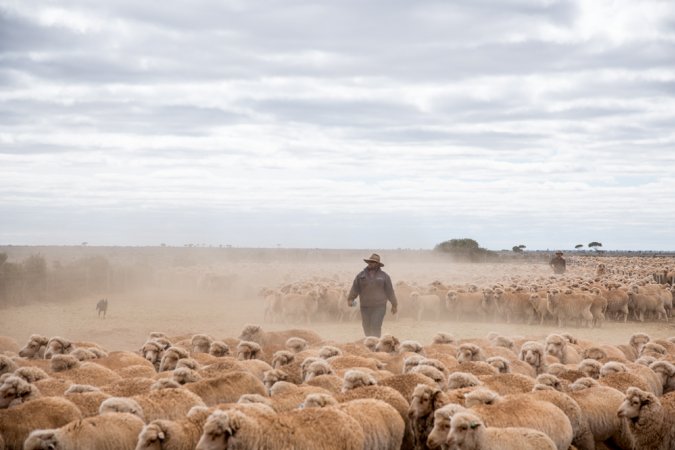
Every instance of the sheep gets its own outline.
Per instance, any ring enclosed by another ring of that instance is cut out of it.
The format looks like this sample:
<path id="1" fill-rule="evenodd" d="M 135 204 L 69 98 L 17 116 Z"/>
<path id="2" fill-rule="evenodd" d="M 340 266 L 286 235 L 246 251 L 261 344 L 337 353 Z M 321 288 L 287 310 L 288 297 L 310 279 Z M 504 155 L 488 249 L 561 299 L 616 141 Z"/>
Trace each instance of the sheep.
<path id="1" fill-rule="evenodd" d="M 519 359 L 529 364 L 535 371 L 536 376 L 546 371 L 545 348 L 543 344 L 535 341 L 526 341 L 521 347 Z"/>
<path id="2" fill-rule="evenodd" d="M 44 356 L 45 359 L 51 359 L 53 355 L 62 354 L 67 354 L 74 350 L 75 346 L 67 339 L 57 336 L 53 336 L 55 337 L 50 338 L 47 344 Z"/>
<path id="3" fill-rule="evenodd" d="M 463 389 L 463 388 L 479 386 L 481 383 L 479 379 L 474 375 L 470 373 L 464 372 L 455 372 L 450 374 L 447 381 L 447 388 L 451 390 L 456 389 Z"/>
<path id="4" fill-rule="evenodd" d="M 333 357 L 342 356 L 343 354 L 342 350 L 334 346 L 324 346 L 319 349 L 319 357 L 327 360 Z"/>
<path id="5" fill-rule="evenodd" d="M 209 416 L 204 426 L 202 435 L 196 447 L 197 450 L 218 450 L 232 448 L 258 448 L 262 449 L 333 450 L 359 450 L 364 448 L 364 434 L 358 422 L 345 413 L 333 408 L 311 408 L 289 411 L 282 415 L 244 412 L 235 410 L 215 411 Z M 298 430 L 290 434 L 288 430 Z"/>
<path id="6" fill-rule="evenodd" d="M 376 359 L 352 355 L 333 356 L 327 360 L 330 365 L 334 370 L 338 370 L 354 368 L 366 368 L 375 371 L 383 368 L 383 364 Z"/>
<path id="7" fill-rule="evenodd" d="M 401 342 L 399 348 L 399 353 L 418 353 L 422 355 L 424 354 L 423 346 L 419 342 L 412 340 L 405 340 Z"/>
<path id="8" fill-rule="evenodd" d="M 431 365 L 423 364 L 419 364 L 419 365 L 411 369 L 408 373 L 414 374 L 417 373 L 425 376 L 431 379 L 437 384 L 439 388 L 445 388 L 447 385 L 447 379 L 443 372 L 435 367 Z M 385 384 L 381 380 L 379 384 Z"/>
<path id="9" fill-rule="evenodd" d="M 97 386 L 101 386 L 121 380 L 121 376 L 109 369 L 98 364 L 89 362 L 81 363 L 71 355 L 56 354 L 51 358 L 51 362 L 54 378 L 64 379 L 76 384 L 88 384 Z"/>
<path id="10" fill-rule="evenodd" d="M 458 412 L 451 418 L 451 428 L 445 443 L 451 448 L 459 448 L 466 450 L 556 450 L 556 445 L 547 435 L 542 432 L 526 428 L 509 427 L 505 428 L 486 427 L 482 419 L 475 414 L 468 412 Z"/>
<path id="11" fill-rule="evenodd" d="M 600 374 L 599 383 L 616 389 L 623 392 L 629 387 L 633 386 L 645 390 L 650 390 L 648 383 L 641 377 L 633 373 L 629 373 L 626 366 L 624 364 L 614 361 L 603 364 L 600 370 Z"/>
<path id="12" fill-rule="evenodd" d="M 272 358 L 271 365 L 274 369 L 276 369 L 289 364 L 295 360 L 295 354 L 287 350 L 283 350 L 275 352 Z"/>
<path id="13" fill-rule="evenodd" d="M 426 315 L 435 318 L 440 317 L 442 309 L 443 303 L 438 295 L 434 294 L 421 294 L 415 291 L 410 294 L 410 299 L 413 304 L 416 305 L 416 318 L 419 322 Z"/>
<path id="14" fill-rule="evenodd" d="M 535 383 L 531 377 L 519 374 L 495 374 L 497 375 L 485 376 L 480 378 L 482 385 L 502 395 L 523 393 L 532 391 Z"/>
<path id="15" fill-rule="evenodd" d="M 37 430 L 31 432 L 24 444 L 24 450 L 77 450 L 82 448 L 102 450 L 135 450 L 137 437 L 144 425 L 142 421 L 137 416 L 126 413 L 110 413 L 104 415 L 87 418 L 70 423 L 57 429 Z"/>
<path id="16" fill-rule="evenodd" d="M 432 428 L 428 435 L 426 442 L 424 442 L 428 448 L 433 449 L 441 447 L 446 449 L 449 448 L 445 444 L 451 428 L 451 421 L 453 416 L 461 412 L 467 412 L 466 408 L 458 404 L 446 404 L 435 411 L 433 415 Z M 426 448 L 420 445 L 418 448 Z"/>
<path id="17" fill-rule="evenodd" d="M 458 362 L 481 361 L 485 361 L 486 359 L 485 355 L 480 347 L 474 344 L 468 343 L 464 343 L 459 346 L 456 356 Z"/>
<path id="18" fill-rule="evenodd" d="M 254 342 L 250 341 L 241 341 L 237 346 L 237 360 L 243 360 L 262 359 L 262 349 L 260 345 Z"/>
<path id="19" fill-rule="evenodd" d="M 450 313 L 454 315 L 455 320 L 461 320 L 466 315 L 473 315 L 478 314 L 484 318 L 486 310 L 483 307 L 485 296 L 482 292 L 461 292 L 453 290 L 449 290 L 444 299 L 446 308 Z"/>
<path id="20" fill-rule="evenodd" d="M 494 289 L 494 300 L 500 313 L 505 315 L 507 323 L 511 323 L 513 318 L 526 320 L 529 325 L 536 314 L 530 299 L 531 293 L 519 287 L 515 290 Z"/>
<path id="21" fill-rule="evenodd" d="M 145 342 L 139 351 L 141 355 L 145 359 L 151 363 L 158 370 L 162 357 L 163 353 L 165 349 L 163 344 L 154 339 L 155 340 L 149 340 Z"/>
<path id="22" fill-rule="evenodd" d="M 83 361 L 97 359 L 97 355 L 93 352 L 88 349 L 82 348 L 75 348 L 68 354 L 72 356 L 73 356 L 79 360 L 79 361 Z"/>
<path id="23" fill-rule="evenodd" d="M 483 388 L 479 388 L 469 393 L 465 397 L 467 407 L 481 416 L 489 426 L 508 427 L 519 426 L 531 428 L 545 433 L 554 441 L 558 450 L 567 450 L 573 438 L 573 432 L 571 424 L 567 416 L 556 406 L 550 403 L 527 397 L 523 395 L 511 396 L 500 396 L 492 391 Z"/>
<path id="24" fill-rule="evenodd" d="M 675 391 L 675 365 L 667 361 L 655 361 L 649 365 L 649 368 L 657 374 L 661 380 L 663 388 L 663 394 Z"/>
<path id="25" fill-rule="evenodd" d="M 373 352 L 377 351 L 376 349 L 377 345 L 379 342 L 379 338 L 378 338 L 374 336 L 366 336 L 363 341 L 363 345 L 368 349 Z"/>
<path id="26" fill-rule="evenodd" d="M 191 339 L 191 353 L 209 353 L 210 347 L 214 340 L 213 338 L 207 335 L 203 334 L 194 334 Z"/>
<path id="27" fill-rule="evenodd" d="M 173 346 L 163 351 L 159 365 L 158 372 L 162 372 L 175 369 L 178 359 L 188 358 L 188 354 L 187 351 L 179 347 Z"/>
<path id="28" fill-rule="evenodd" d="M 587 419 L 580 407 L 575 400 L 568 395 L 552 388 L 548 390 L 536 389 L 528 394 L 529 397 L 548 402 L 553 404 L 563 411 L 568 418 L 572 427 L 573 433 L 573 439 L 572 444 L 579 450 L 593 450 L 595 447 L 594 439 Z"/>
<path id="29" fill-rule="evenodd" d="M 111 397 L 110 395 L 103 392 L 99 389 L 93 386 L 83 385 L 71 385 L 64 394 L 64 397 L 72 402 L 80 409 L 83 417 L 91 417 L 99 414 L 100 406 L 102 402 Z"/>
<path id="30" fill-rule="evenodd" d="M 237 371 L 219 376 L 221 377 L 204 379 L 191 383 L 185 385 L 184 388 L 198 395 L 207 406 L 211 406 L 220 403 L 235 402 L 242 395 L 247 393 L 265 395 L 266 391 L 265 385 L 255 376 L 247 372 L 241 372 Z"/>
<path id="31" fill-rule="evenodd" d="M 498 374 L 498 370 L 494 367 L 486 362 L 480 361 L 471 361 L 459 363 L 449 371 L 454 372 L 460 371 L 470 373 L 477 376 Z"/>
<path id="32" fill-rule="evenodd" d="M 294 353 L 298 353 L 304 350 L 308 347 L 309 343 L 305 340 L 301 338 L 297 337 L 292 337 L 287 340 L 285 344 L 286 348 Z"/>
<path id="33" fill-rule="evenodd" d="M 608 442 L 620 448 L 632 448 L 632 439 L 626 435 L 621 419 L 617 415 L 617 411 L 624 399 L 625 395 L 613 388 L 598 385 L 596 381 L 590 378 L 577 380 L 567 393 L 580 407 L 587 421 L 595 442 Z"/>
<path id="34" fill-rule="evenodd" d="M 8 408 L 41 397 L 41 394 L 37 387 L 29 383 L 22 378 L 14 375 L 8 376 L 0 386 L 0 409 Z"/>
<path id="35" fill-rule="evenodd" d="M 104 392 L 117 397 L 128 397 L 141 394 L 149 391 L 155 380 L 150 378 L 140 377 L 123 379 L 120 381 L 102 386 L 99 388 Z"/>
<path id="36" fill-rule="evenodd" d="M 434 412 L 450 402 L 449 398 L 441 389 L 429 386 L 425 384 L 421 384 L 416 386 L 413 392 L 408 413 L 409 420 L 413 437 L 413 442 L 416 449 L 424 449 L 429 435 L 434 425 Z"/>
<path id="37" fill-rule="evenodd" d="M 453 334 L 445 332 L 438 332 L 433 336 L 432 341 L 433 344 L 452 344 L 456 342 L 456 339 Z"/>
<path id="38" fill-rule="evenodd" d="M 201 375 L 197 371 L 190 369 L 186 367 L 180 367 L 173 370 L 171 377 L 171 379 L 180 385 L 184 385 L 189 383 L 193 383 L 202 379 Z"/>
<path id="39" fill-rule="evenodd" d="M 10 408 L 0 410 L 0 435 L 4 438 L 6 450 L 23 450 L 23 444 L 30 432 L 36 429 L 56 428 L 81 418 L 81 412 L 73 403 L 63 398 L 55 397 L 43 397 L 35 400 L 17 405 Z"/>
<path id="40" fill-rule="evenodd" d="M 420 373 L 405 373 L 384 378 L 376 383 L 380 386 L 388 386 L 398 391 L 406 399 L 410 399 L 416 386 L 420 384 L 425 384 L 433 387 L 439 385 L 434 380 Z"/>
<path id="41" fill-rule="evenodd" d="M 307 368 L 305 372 L 304 381 L 306 382 L 318 376 L 323 375 L 334 375 L 335 372 L 330 364 L 326 360 L 320 359 L 311 363 Z"/>
<path id="42" fill-rule="evenodd" d="M 29 337 L 27 344 L 18 352 L 19 356 L 24 358 L 31 359 L 42 359 L 44 356 L 45 348 L 50 340 L 46 337 L 41 335 L 34 334 Z"/>
<path id="43" fill-rule="evenodd" d="M 217 357 L 221 357 L 230 355 L 230 349 L 228 344 L 222 341 L 214 340 L 210 345 L 208 350 L 208 354 Z"/>
<path id="44" fill-rule="evenodd" d="M 193 406 L 207 406 L 198 395 L 184 388 L 178 387 L 179 388 L 152 390 L 147 393 L 128 398 L 112 397 L 102 402 L 99 412 L 110 410 L 121 412 L 126 412 L 137 411 L 147 422 L 158 419 L 164 419 L 175 420 L 180 418 L 186 414 Z"/>
<path id="45" fill-rule="evenodd" d="M 397 353 L 400 345 L 400 341 L 394 336 L 389 334 L 385 334 L 379 338 L 378 342 L 374 350 L 378 352 L 391 353 Z"/>
<path id="46" fill-rule="evenodd" d="M 547 354 L 555 357 L 563 364 L 576 364 L 580 362 L 581 358 L 576 350 L 568 343 L 566 339 L 559 335 L 555 334 L 550 334 L 546 339 L 545 346 Z"/>
<path id="47" fill-rule="evenodd" d="M 320 407 L 332 407 L 344 412 L 355 419 L 363 429 L 364 437 L 364 450 L 397 450 L 401 448 L 404 432 L 405 423 L 396 410 L 388 404 L 380 400 L 370 399 L 360 399 L 339 403 L 334 397 L 324 394 L 311 394 L 306 397 L 303 408 Z"/>
<path id="48" fill-rule="evenodd" d="M 18 367 L 14 361 L 8 356 L 0 354 L 0 375 L 2 375 L 6 373 L 11 373 L 15 371 Z"/>
<path id="49" fill-rule="evenodd" d="M 335 375 L 319 375 L 304 383 L 310 386 L 320 387 L 334 394 L 340 393 L 342 389 L 343 381 L 339 376 Z"/>
<path id="50" fill-rule="evenodd" d="M 547 309 L 552 316 L 557 319 L 558 327 L 563 328 L 566 320 L 577 320 L 577 325 L 585 323 L 589 328 L 592 324 L 593 316 L 590 310 L 593 300 L 590 295 L 579 293 L 562 293 L 556 290 L 553 290 L 548 293 L 547 302 Z"/>
<path id="51" fill-rule="evenodd" d="M 644 322 L 645 313 L 652 313 L 656 314 L 657 319 L 663 319 L 664 321 L 668 321 L 668 316 L 662 298 L 656 296 L 650 293 L 639 293 L 631 289 L 628 293 L 628 306 L 633 309 L 634 315 L 640 322 Z"/>
<path id="52" fill-rule="evenodd" d="M 652 394 L 631 386 L 626 392 L 625 398 L 617 412 L 618 416 L 624 420 L 635 442 L 635 447 L 641 449 L 668 450 L 675 449 L 675 394 L 671 393 L 659 398 Z"/>

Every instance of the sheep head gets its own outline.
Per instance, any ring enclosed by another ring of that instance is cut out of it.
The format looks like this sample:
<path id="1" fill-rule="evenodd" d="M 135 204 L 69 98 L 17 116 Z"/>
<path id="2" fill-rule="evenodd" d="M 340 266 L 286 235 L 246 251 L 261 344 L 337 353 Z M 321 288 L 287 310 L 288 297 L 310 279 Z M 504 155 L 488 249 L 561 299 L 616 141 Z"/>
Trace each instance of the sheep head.
<path id="1" fill-rule="evenodd" d="M 399 353 L 403 353 L 405 352 L 423 354 L 423 349 L 422 345 L 418 342 L 413 340 L 405 340 L 400 343 L 399 349 Z"/>
<path id="2" fill-rule="evenodd" d="M 550 355 L 556 357 L 559 361 L 563 362 L 565 360 L 564 353 L 567 342 L 562 336 L 555 334 L 550 334 L 546 339 L 545 344 L 546 352 Z"/>
<path id="3" fill-rule="evenodd" d="M 337 400 L 330 394 L 316 393 L 308 394 L 303 404 L 303 408 L 321 408 L 329 406 L 333 406 L 338 404 Z"/>
<path id="4" fill-rule="evenodd" d="M 461 344 L 457 352 L 456 357 L 458 362 L 481 361 L 485 360 L 482 350 L 479 346 L 469 343 Z"/>
<path id="5" fill-rule="evenodd" d="M 260 343 L 262 339 L 263 330 L 262 330 L 261 326 L 257 325 L 246 325 L 242 331 L 242 332 L 238 339 L 244 341 L 250 341 Z"/>
<path id="6" fill-rule="evenodd" d="M 220 357 L 228 356 L 230 354 L 230 350 L 229 345 L 222 341 L 214 341 L 209 345 L 208 353 L 213 356 Z"/>
<path id="7" fill-rule="evenodd" d="M 499 401 L 500 397 L 497 393 L 489 389 L 485 388 L 478 388 L 466 394 L 465 395 L 465 406 L 468 408 L 478 405 L 491 405 L 495 404 Z"/>
<path id="8" fill-rule="evenodd" d="M 371 351 L 375 352 L 378 344 L 380 340 L 376 337 L 372 336 L 369 336 L 363 339 L 363 345 Z"/>
<path id="9" fill-rule="evenodd" d="M 191 341 L 191 349 L 192 353 L 209 353 L 211 343 L 215 340 L 213 338 L 207 335 L 203 334 L 197 334 L 192 336 Z"/>
<path id="10" fill-rule="evenodd" d="M 262 355 L 262 349 L 258 343 L 250 341 L 241 341 L 237 347 L 237 360 L 244 360 L 261 359 Z"/>
<path id="11" fill-rule="evenodd" d="M 269 391 L 275 383 L 282 381 L 289 381 L 289 376 L 285 371 L 278 369 L 273 369 L 264 372 L 263 377 L 263 383 L 268 390 Z"/>
<path id="12" fill-rule="evenodd" d="M 285 346 L 287 349 L 295 353 L 298 353 L 306 349 L 310 344 L 304 339 L 297 337 L 291 337 L 286 341 Z"/>
<path id="13" fill-rule="evenodd" d="M 319 357 L 323 359 L 328 359 L 336 356 L 340 356 L 344 353 L 338 348 L 333 346 L 325 346 L 320 349 L 319 353 Z"/>
<path id="14" fill-rule="evenodd" d="M 587 377 L 589 377 L 597 380 L 600 376 L 600 371 L 602 366 L 598 360 L 592 359 L 584 359 L 579 363 L 578 370 L 583 373 Z"/>
<path id="15" fill-rule="evenodd" d="M 103 401 L 99 407 L 99 414 L 102 415 L 108 413 L 128 413 L 133 414 L 145 421 L 143 410 L 139 404 L 133 399 L 125 397 L 112 397 Z"/>
<path id="16" fill-rule="evenodd" d="M 30 359 L 34 359 L 39 357 L 41 348 L 44 346 L 46 346 L 49 341 L 47 337 L 35 334 L 31 335 L 27 343 L 19 352 L 19 356 Z"/>
<path id="17" fill-rule="evenodd" d="M 519 355 L 519 359 L 527 363 L 534 368 L 537 374 L 544 372 L 545 362 L 544 355 L 545 349 L 543 344 L 533 341 L 528 341 L 523 344 Z"/>
<path id="18" fill-rule="evenodd" d="M 378 342 L 376 346 L 376 351 L 378 352 L 393 353 L 397 353 L 400 343 L 400 342 L 395 336 L 387 334 L 381 337 Z"/>
<path id="19" fill-rule="evenodd" d="M 49 430 L 33 430 L 25 441 L 23 447 L 24 450 L 48 450 L 60 448 L 55 429 Z"/>
<path id="20" fill-rule="evenodd" d="M 73 356 L 65 354 L 56 354 L 51 358 L 50 367 L 53 372 L 59 372 L 79 367 L 80 363 L 78 359 Z"/>
<path id="21" fill-rule="evenodd" d="M 454 336 L 452 334 L 444 332 L 440 332 L 435 334 L 432 340 L 433 345 L 434 344 L 451 344 L 455 342 L 456 340 Z"/>
<path id="22" fill-rule="evenodd" d="M 486 362 L 497 369 L 499 373 L 511 373 L 511 363 L 506 358 L 499 356 L 495 356 L 487 359 Z"/>
<path id="23" fill-rule="evenodd" d="M 485 431 L 485 425 L 483 421 L 478 415 L 468 412 L 459 412 L 452 417 L 451 422 L 451 428 L 444 443 L 451 448 L 478 448 L 479 442 L 481 442 L 482 436 Z"/>
<path id="24" fill-rule="evenodd" d="M 0 409 L 4 409 L 19 404 L 36 397 L 41 396 L 37 388 L 18 376 L 8 376 L 0 387 Z"/>
<path id="25" fill-rule="evenodd" d="M 331 375 L 335 373 L 329 363 L 323 359 L 319 359 L 311 363 L 307 368 L 307 370 L 304 376 L 304 381 L 306 382 L 318 376 L 323 375 Z"/>
<path id="26" fill-rule="evenodd" d="M 272 367 L 276 369 L 282 366 L 287 365 L 294 361 L 295 357 L 291 351 L 285 350 L 281 350 L 274 353 L 272 360 Z"/>
<path id="27" fill-rule="evenodd" d="M 434 424 L 426 443 L 429 448 L 438 448 L 445 443 L 449 434 L 451 427 L 451 419 L 457 414 L 465 411 L 467 409 L 457 404 L 449 404 L 437 409 L 434 413 Z"/>
<path id="28" fill-rule="evenodd" d="M 606 363 L 601 367 L 600 372 L 600 376 L 603 377 L 613 373 L 617 373 L 626 372 L 627 370 L 625 365 L 621 363 L 615 361 L 611 361 Z"/>
<path id="29" fill-rule="evenodd" d="M 71 352 L 74 348 L 71 342 L 65 338 L 57 337 L 52 337 L 48 342 L 44 357 L 46 359 L 52 358 L 52 356 L 62 354 L 67 354 Z"/>
<path id="30" fill-rule="evenodd" d="M 228 441 L 237 439 L 237 434 L 243 425 L 247 421 L 247 417 L 242 413 L 236 410 L 224 411 L 216 410 L 209 416 L 204 425 L 203 432 L 196 448 L 202 450 L 211 450 L 233 448 L 238 448 L 236 444 L 233 445 Z"/>
<path id="31" fill-rule="evenodd" d="M 407 417 L 414 418 L 418 418 L 425 417 L 433 413 L 437 409 L 442 406 L 444 406 L 442 401 L 438 401 L 443 398 L 443 390 L 440 388 L 436 388 L 423 384 L 418 384 L 415 388 L 412 395 Z"/>
<path id="32" fill-rule="evenodd" d="M 562 391 L 562 385 L 561 381 L 557 376 L 547 373 L 543 374 L 537 375 L 536 381 L 537 385 L 543 385 L 551 388 L 558 391 Z"/>
<path id="33" fill-rule="evenodd" d="M 640 390 L 639 388 L 633 387 L 629 387 L 626 391 L 626 395 L 624 400 L 617 412 L 618 416 L 629 420 L 635 423 L 639 420 L 641 409 L 658 402 L 658 400 L 652 393 Z"/>
<path id="34" fill-rule="evenodd" d="M 345 373 L 342 390 L 344 392 L 361 387 L 376 385 L 378 383 L 373 376 L 362 371 L 356 370 L 349 370 Z"/>
<path id="35" fill-rule="evenodd" d="M 455 372 L 450 374 L 448 378 L 447 385 L 448 389 L 460 389 L 470 387 L 479 386 L 481 383 L 479 379 L 474 375 L 470 373 L 464 372 Z"/>

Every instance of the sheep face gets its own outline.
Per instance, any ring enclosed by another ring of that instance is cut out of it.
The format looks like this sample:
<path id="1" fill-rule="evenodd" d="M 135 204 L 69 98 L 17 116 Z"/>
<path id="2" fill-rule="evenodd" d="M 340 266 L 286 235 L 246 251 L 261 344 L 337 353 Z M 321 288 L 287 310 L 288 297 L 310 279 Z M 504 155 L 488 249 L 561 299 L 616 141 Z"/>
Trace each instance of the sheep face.
<path id="1" fill-rule="evenodd" d="M 192 337 L 191 342 L 191 349 L 193 353 L 208 353 L 213 339 L 206 335 L 201 334 L 197 334 Z"/>
<path id="2" fill-rule="evenodd" d="M 295 353 L 298 353 L 306 349 L 309 345 L 307 341 L 301 338 L 295 337 L 291 337 L 286 341 L 285 345 L 287 349 Z"/>
<path id="3" fill-rule="evenodd" d="M 393 353 L 397 353 L 399 348 L 400 342 L 397 338 L 391 335 L 385 335 L 380 338 L 376 346 L 375 350 L 378 352 Z"/>
<path id="4" fill-rule="evenodd" d="M 481 441 L 481 436 L 485 429 L 485 425 L 480 417 L 471 413 L 459 413 L 451 418 L 451 427 L 445 442 L 450 448 L 478 448 L 477 443 Z"/>
<path id="5" fill-rule="evenodd" d="M 27 343 L 19 352 L 19 356 L 29 359 L 33 359 L 40 358 L 40 351 L 42 347 L 47 345 L 48 341 L 48 338 L 38 335 L 32 335 Z"/>
<path id="6" fill-rule="evenodd" d="M 7 356 L 5 355 L 0 355 L 0 375 L 7 373 L 11 373 L 15 371 L 17 367 L 15 363 Z"/>
<path id="7" fill-rule="evenodd" d="M 442 390 L 421 384 L 414 389 L 408 412 L 409 417 L 425 417 L 429 415 L 433 412 L 433 407 L 435 399 L 441 394 Z"/>
<path id="8" fill-rule="evenodd" d="M 154 366 L 158 366 L 161 360 L 163 350 L 160 344 L 156 342 L 152 341 L 147 341 L 141 349 L 141 354 L 147 361 L 151 362 Z"/>
<path id="9" fill-rule="evenodd" d="M 458 349 L 456 357 L 458 362 L 463 362 L 478 361 L 482 360 L 482 353 L 479 347 L 473 344 L 462 344 Z"/>
<path id="10" fill-rule="evenodd" d="M 53 337 L 48 341 L 44 356 L 45 359 L 49 359 L 56 355 L 61 354 L 61 355 L 69 353 L 74 349 L 72 343 L 65 339 L 58 337 Z"/>
<path id="11" fill-rule="evenodd" d="M 286 350 L 282 350 L 274 353 L 272 360 L 272 367 L 276 369 L 282 366 L 287 365 L 294 361 L 295 355 L 291 352 Z"/>
<path id="12" fill-rule="evenodd" d="M 201 437 L 196 447 L 196 450 L 215 450 L 245 448 L 237 445 L 238 438 L 237 434 L 240 430 L 245 417 L 243 414 L 237 411 L 215 411 L 209 417 L 204 425 L 203 432 Z M 254 433 L 251 433 L 250 438 L 255 438 Z"/>
<path id="13" fill-rule="evenodd" d="M 556 335 L 549 335 L 546 340 L 546 353 L 557 358 L 561 361 L 564 361 L 564 352 L 566 345 L 566 341 L 562 336 Z"/>
<path id="14" fill-rule="evenodd" d="M 499 373 L 510 373 L 511 371 L 510 362 L 505 358 L 497 356 L 486 359 L 486 362 L 497 369 Z"/>
<path id="15" fill-rule="evenodd" d="M 584 360 L 585 359 L 593 359 L 599 361 L 600 361 L 606 358 L 607 356 L 606 352 L 602 349 L 598 347 L 588 347 L 583 353 Z"/>
<path id="16" fill-rule="evenodd" d="M 50 367 L 53 372 L 58 372 L 67 370 L 72 369 L 79 366 L 79 360 L 71 355 L 58 354 L 51 357 Z"/>
<path id="17" fill-rule="evenodd" d="M 414 367 L 418 366 L 423 359 L 424 359 L 423 356 L 419 355 L 413 355 L 406 358 L 405 358 L 404 362 L 403 373 L 407 373 Z"/>
<path id="18" fill-rule="evenodd" d="M 221 341 L 215 341 L 210 344 L 208 352 L 210 355 L 218 357 L 223 357 L 229 355 L 230 351 L 229 346 L 225 343 Z"/>
<path id="19" fill-rule="evenodd" d="M 23 446 L 24 450 L 56 450 L 61 448 L 56 435 L 55 430 L 36 430 L 31 432 L 27 439 L 25 441 Z"/>
<path id="20" fill-rule="evenodd" d="M 136 450 L 161 450 L 167 439 L 167 432 L 161 427 L 159 423 L 153 422 L 145 426 L 139 435 Z"/>
<path id="21" fill-rule="evenodd" d="M 578 368 L 585 376 L 594 379 L 598 379 L 600 375 L 601 365 L 597 360 L 591 359 L 586 359 L 581 361 Z"/>
<path id="22" fill-rule="evenodd" d="M 659 377 L 663 386 L 664 390 L 664 394 L 671 391 L 675 390 L 675 366 L 667 361 L 655 361 L 649 366 Z"/>
<path id="23" fill-rule="evenodd" d="M 635 387 L 627 388 L 625 399 L 616 413 L 619 417 L 628 419 L 636 422 L 640 415 L 640 410 L 645 406 L 657 401 L 656 397 L 652 394 L 641 390 Z"/>
<path id="24" fill-rule="evenodd" d="M 339 348 L 331 346 L 325 346 L 320 349 L 319 353 L 319 357 L 325 359 L 329 359 L 329 358 L 342 355 L 342 351 Z"/>
<path id="25" fill-rule="evenodd" d="M 520 359 L 536 369 L 542 366 L 543 360 L 543 346 L 535 345 L 526 345 L 527 343 L 522 346 L 520 354 Z"/>
<path id="26" fill-rule="evenodd" d="M 342 391 L 344 392 L 361 387 L 375 385 L 377 384 L 376 380 L 370 375 L 361 371 L 355 370 L 350 370 L 345 373 Z"/>
<path id="27" fill-rule="evenodd" d="M 423 348 L 421 344 L 415 341 L 407 340 L 401 343 L 399 348 L 399 352 L 402 353 L 406 352 L 423 354 Z"/>
<path id="28" fill-rule="evenodd" d="M 22 403 L 34 393 L 33 388 L 28 382 L 21 378 L 16 376 L 9 376 L 0 387 L 0 409 L 4 409 L 14 405 Z"/>
<path id="29" fill-rule="evenodd" d="M 476 386 L 480 385 L 480 380 L 474 375 L 470 373 L 462 372 L 456 372 L 451 374 L 448 378 L 447 385 L 448 389 L 459 389 Z"/>
<path id="30" fill-rule="evenodd" d="M 451 421 L 454 415 L 465 410 L 465 408 L 460 405 L 454 404 L 450 404 L 438 409 L 434 412 L 434 425 L 427 439 L 427 446 L 430 448 L 436 448 L 440 447 L 445 443 L 451 428 Z"/>
<path id="31" fill-rule="evenodd" d="M 537 384 L 542 385 L 549 387 L 558 391 L 562 391 L 562 387 L 561 382 L 559 378 L 551 374 L 541 374 L 537 376 L 536 381 Z"/>
<path id="32" fill-rule="evenodd" d="M 379 342 L 378 338 L 373 336 L 369 336 L 365 338 L 364 337 L 363 343 L 365 347 L 374 352 L 376 351 L 376 348 Z"/>
<path id="33" fill-rule="evenodd" d="M 334 372 L 328 363 L 324 360 L 318 360 L 310 364 L 305 375 L 304 381 L 308 381 L 316 377 L 321 375 L 334 374 Z"/>
<path id="34" fill-rule="evenodd" d="M 447 381 L 443 373 L 434 367 L 429 365 L 425 365 L 421 364 L 411 370 L 411 373 L 419 373 L 426 376 L 430 378 L 437 384 L 439 388 L 443 389 L 447 385 Z"/>
<path id="35" fill-rule="evenodd" d="M 303 404 L 303 408 L 321 408 L 335 405 L 339 402 L 332 396 L 328 394 L 317 394 L 311 394 L 307 396 Z"/>
<path id="36" fill-rule="evenodd" d="M 250 341 L 241 341 L 237 347 L 237 360 L 246 360 L 259 359 L 261 355 L 262 351 L 261 347 L 257 343 Z"/>
<path id="37" fill-rule="evenodd" d="M 623 364 L 616 362 L 612 361 L 605 364 L 601 367 L 600 372 L 600 377 L 604 377 L 610 374 L 624 372 L 626 372 L 626 368 Z"/>
<path id="38" fill-rule="evenodd" d="M 263 377 L 263 383 L 267 389 L 269 391 L 276 382 L 283 381 L 288 381 L 288 373 L 278 369 L 268 370 L 268 371 L 264 372 Z"/>

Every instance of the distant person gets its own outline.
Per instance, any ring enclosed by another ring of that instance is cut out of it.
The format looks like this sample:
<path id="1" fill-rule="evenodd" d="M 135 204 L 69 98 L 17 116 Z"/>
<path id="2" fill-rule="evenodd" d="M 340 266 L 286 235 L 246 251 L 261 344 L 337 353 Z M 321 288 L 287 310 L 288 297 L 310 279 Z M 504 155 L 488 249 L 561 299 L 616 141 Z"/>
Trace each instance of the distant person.
<path id="1" fill-rule="evenodd" d="M 391 310 L 392 314 L 397 314 L 397 301 L 391 280 L 388 274 L 380 269 L 385 265 L 380 262 L 380 256 L 374 253 L 369 257 L 363 261 L 367 263 L 367 267 L 358 274 L 355 278 L 347 300 L 350 307 L 355 305 L 356 296 L 360 298 L 360 310 L 362 318 L 362 325 L 365 336 L 371 336 L 380 337 L 383 320 L 386 313 L 386 305 L 388 300 L 392 305 Z"/>
<path id="2" fill-rule="evenodd" d="M 562 256 L 564 252 L 558 251 L 554 257 L 550 260 L 549 265 L 552 267 L 555 274 L 564 274 L 566 270 L 566 261 Z"/>

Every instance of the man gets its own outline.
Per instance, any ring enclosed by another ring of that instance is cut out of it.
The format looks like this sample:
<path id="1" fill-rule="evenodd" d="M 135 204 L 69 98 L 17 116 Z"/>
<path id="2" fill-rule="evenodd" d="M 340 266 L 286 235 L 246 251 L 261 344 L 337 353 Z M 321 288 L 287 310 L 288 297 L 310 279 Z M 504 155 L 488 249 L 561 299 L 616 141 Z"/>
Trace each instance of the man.
<path id="1" fill-rule="evenodd" d="M 549 265 L 552 267 L 555 274 L 564 274 L 566 270 L 566 261 L 562 256 L 564 252 L 558 251 L 555 257 L 550 260 Z"/>
<path id="2" fill-rule="evenodd" d="M 347 299 L 349 306 L 354 306 L 356 297 L 360 297 L 360 309 L 362 317 L 362 324 L 365 335 L 370 336 L 380 337 L 383 320 L 386 313 L 386 304 L 388 300 L 392 305 L 391 310 L 392 314 L 396 314 L 397 310 L 397 301 L 391 280 L 388 274 L 380 269 L 385 265 L 380 262 L 380 255 L 373 253 L 369 258 L 363 260 L 369 265 L 355 277 L 353 284 Z"/>

